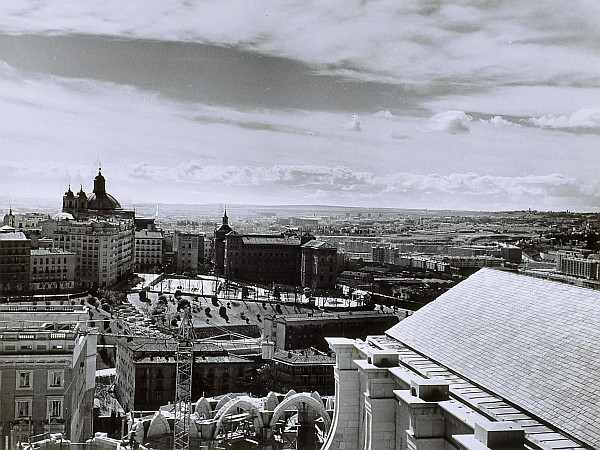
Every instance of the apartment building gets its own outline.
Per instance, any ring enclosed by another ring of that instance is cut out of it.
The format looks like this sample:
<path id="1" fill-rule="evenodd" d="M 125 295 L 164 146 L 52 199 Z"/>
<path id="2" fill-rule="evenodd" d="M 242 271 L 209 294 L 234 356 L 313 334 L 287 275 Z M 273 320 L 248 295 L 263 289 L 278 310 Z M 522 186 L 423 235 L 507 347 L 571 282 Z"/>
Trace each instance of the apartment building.
<path id="1" fill-rule="evenodd" d="M 30 287 L 32 292 L 47 291 L 72 291 L 75 287 L 75 275 L 76 253 L 66 251 L 59 249 L 47 248 L 45 249 L 35 249 L 31 250 L 31 282 Z"/>
<path id="2" fill-rule="evenodd" d="M 162 232 L 145 229 L 135 232 L 135 261 L 134 268 L 136 272 L 152 272 L 162 267 L 163 263 L 163 237 Z"/>
<path id="3" fill-rule="evenodd" d="M 1 449 L 16 448 L 19 442 L 27 442 L 44 433 L 62 433 L 73 442 L 83 442 L 92 434 L 92 413 L 95 383 L 96 349 L 96 336 L 86 327 L 87 309 L 81 306 L 55 305 L 0 305 L 0 421 Z"/>
<path id="4" fill-rule="evenodd" d="M 0 228 L 0 296 L 17 295 L 25 293 L 30 289 L 31 271 L 30 267 L 31 253 L 31 241 L 27 238 L 23 232 L 14 230 L 16 229 L 7 225 Z"/>

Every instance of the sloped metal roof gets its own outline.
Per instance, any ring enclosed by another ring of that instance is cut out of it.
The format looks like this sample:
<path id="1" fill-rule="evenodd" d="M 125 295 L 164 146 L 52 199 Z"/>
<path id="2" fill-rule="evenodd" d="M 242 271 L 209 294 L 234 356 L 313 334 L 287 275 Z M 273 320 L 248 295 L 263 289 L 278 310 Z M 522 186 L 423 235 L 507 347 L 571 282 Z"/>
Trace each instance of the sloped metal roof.
<path id="1" fill-rule="evenodd" d="M 600 332 L 600 292 L 548 280 L 491 269 L 482 269 L 412 315 L 387 331 L 388 335 L 455 372 L 595 448 L 600 448 Z"/>

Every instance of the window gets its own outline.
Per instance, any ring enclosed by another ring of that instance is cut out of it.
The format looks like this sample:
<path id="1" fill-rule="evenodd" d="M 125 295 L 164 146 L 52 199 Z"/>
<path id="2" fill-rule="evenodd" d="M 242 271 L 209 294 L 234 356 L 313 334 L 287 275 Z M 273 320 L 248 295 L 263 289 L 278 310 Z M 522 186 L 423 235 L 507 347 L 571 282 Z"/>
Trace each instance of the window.
<path id="1" fill-rule="evenodd" d="M 16 377 L 16 389 L 33 389 L 33 371 L 31 370 L 26 371 L 18 370 Z"/>
<path id="2" fill-rule="evenodd" d="M 58 419 L 62 419 L 63 407 L 63 398 L 47 398 L 47 417 Z"/>
<path id="3" fill-rule="evenodd" d="M 31 417 L 32 411 L 32 404 L 33 398 L 15 398 L 15 419 L 18 419 Z"/>
<path id="4" fill-rule="evenodd" d="M 64 384 L 64 371 L 62 370 L 49 370 L 48 373 L 48 388 L 62 388 Z"/>

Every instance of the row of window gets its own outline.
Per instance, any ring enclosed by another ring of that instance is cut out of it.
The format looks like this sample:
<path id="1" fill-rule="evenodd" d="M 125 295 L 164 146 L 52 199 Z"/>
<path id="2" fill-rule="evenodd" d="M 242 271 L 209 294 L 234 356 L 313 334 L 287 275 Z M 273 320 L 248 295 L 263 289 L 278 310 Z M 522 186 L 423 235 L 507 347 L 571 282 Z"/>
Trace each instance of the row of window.
<path id="1" fill-rule="evenodd" d="M 46 397 L 46 412 L 45 416 L 51 419 L 63 419 L 64 401 L 62 397 Z M 17 397 L 15 400 L 15 419 L 24 419 L 32 417 L 33 407 L 33 397 Z"/>
<path id="2" fill-rule="evenodd" d="M 16 389 L 24 389 L 29 390 L 33 389 L 33 382 L 34 370 L 16 370 Z M 49 369 L 47 373 L 47 388 L 59 389 L 64 387 L 64 369 Z M 1 384 L 1 378 L 2 372 L 0 372 L 0 386 Z"/>

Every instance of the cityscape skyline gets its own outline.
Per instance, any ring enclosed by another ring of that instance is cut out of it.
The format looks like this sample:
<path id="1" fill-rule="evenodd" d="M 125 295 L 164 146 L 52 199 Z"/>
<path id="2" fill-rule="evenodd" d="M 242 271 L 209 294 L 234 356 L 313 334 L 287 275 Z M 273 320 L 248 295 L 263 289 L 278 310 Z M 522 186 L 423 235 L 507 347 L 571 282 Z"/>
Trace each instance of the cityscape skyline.
<path id="1" fill-rule="evenodd" d="M 70 184 L 88 191 L 100 164 L 107 179 L 107 189 L 125 204 L 147 203 L 287 205 L 291 204 L 458 210 L 600 210 L 600 157 L 600 87 L 597 25 L 600 7 L 590 1 L 573 2 L 567 12 L 557 1 L 531 4 L 479 2 L 364 2 L 337 4 L 230 2 L 208 5 L 173 1 L 156 5 L 129 3 L 39 5 L 31 2 L 0 6 L 0 107 L 6 117 L 0 126 L 2 197 L 59 199 Z"/>

